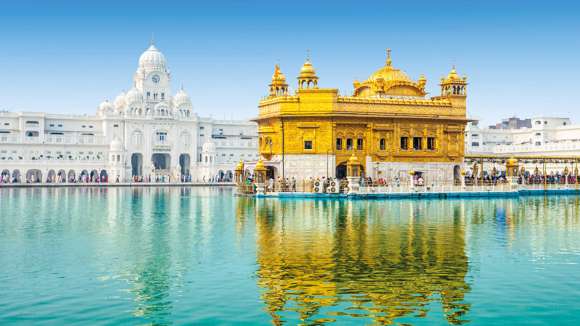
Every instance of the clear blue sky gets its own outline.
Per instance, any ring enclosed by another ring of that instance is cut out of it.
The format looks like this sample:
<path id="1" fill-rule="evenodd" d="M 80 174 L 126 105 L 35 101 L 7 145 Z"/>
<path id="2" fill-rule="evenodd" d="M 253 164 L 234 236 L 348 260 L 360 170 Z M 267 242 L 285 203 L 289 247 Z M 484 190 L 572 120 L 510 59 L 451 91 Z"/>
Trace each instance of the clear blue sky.
<path id="1" fill-rule="evenodd" d="M 256 115 L 258 99 L 266 93 L 274 64 L 278 62 L 292 85 L 309 48 L 322 87 L 332 87 L 351 92 L 353 79 L 363 80 L 385 62 L 385 47 L 393 48 L 393 64 L 415 79 L 423 72 L 428 80 L 427 88 L 433 96 L 439 94 L 438 81 L 455 64 L 459 72 L 469 77 L 469 115 L 482 118 L 486 124 L 513 115 L 525 117 L 536 115 L 578 115 L 580 83 L 580 5 L 572 1 L 480 1 L 476 4 L 468 4 L 464 1 L 376 1 L 262 1 L 207 1 L 199 2 L 139 1 L 134 2 L 110 1 L 3 1 L 0 10 L 0 71 L 0 109 L 93 114 L 101 100 L 112 99 L 122 90 L 130 88 L 139 55 L 147 46 L 153 32 L 157 47 L 165 54 L 172 72 L 174 91 L 183 83 L 199 114 L 220 117 L 250 118 Z"/>

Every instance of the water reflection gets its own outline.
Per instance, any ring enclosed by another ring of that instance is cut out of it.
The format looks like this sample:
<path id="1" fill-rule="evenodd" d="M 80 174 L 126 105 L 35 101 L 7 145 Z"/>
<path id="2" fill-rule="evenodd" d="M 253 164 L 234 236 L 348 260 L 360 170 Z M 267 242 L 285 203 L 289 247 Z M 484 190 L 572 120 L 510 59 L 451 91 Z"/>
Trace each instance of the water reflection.
<path id="1" fill-rule="evenodd" d="M 263 200 L 256 203 L 258 283 L 263 290 L 262 297 L 274 324 L 281 324 L 288 319 L 296 318 L 307 324 L 318 324 L 348 317 L 363 317 L 382 324 L 389 324 L 402 317 L 425 317 L 434 304 L 441 304 L 445 319 L 451 324 L 466 323 L 470 305 L 463 299 L 470 288 L 465 279 L 468 271 L 465 238 L 465 221 L 463 204 L 438 201 L 413 202 L 409 201 L 380 202 L 346 201 L 283 201 Z"/>
<path id="2" fill-rule="evenodd" d="M 580 280 L 577 276 L 580 257 L 580 196 L 569 196 L 482 200 L 361 201 L 267 200 L 233 197 L 230 189 L 190 188 L 109 188 L 0 189 L 0 257 L 2 293 L 0 297 L 0 324 L 27 323 L 83 324 L 88 320 L 116 324 L 321 324 L 334 322 L 338 324 L 457 324 L 473 321 L 479 324 L 526 324 L 532 321 L 549 324 L 574 324 L 577 320 Z"/>

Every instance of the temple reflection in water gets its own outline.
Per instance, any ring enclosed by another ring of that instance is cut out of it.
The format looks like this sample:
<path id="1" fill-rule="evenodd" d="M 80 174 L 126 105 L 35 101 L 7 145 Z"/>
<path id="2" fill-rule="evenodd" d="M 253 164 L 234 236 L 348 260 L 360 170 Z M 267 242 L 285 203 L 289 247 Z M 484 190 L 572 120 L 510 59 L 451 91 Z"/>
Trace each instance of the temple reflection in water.
<path id="1" fill-rule="evenodd" d="M 363 317 L 382 324 L 389 324 L 400 318 L 426 316 L 434 304 L 440 304 L 445 318 L 449 323 L 458 324 L 465 322 L 471 305 L 463 300 L 470 287 L 466 280 L 468 261 L 466 254 L 464 209 L 461 201 L 453 205 L 442 201 L 411 202 L 407 201 L 377 202 L 373 201 L 279 201 L 262 200 L 256 203 L 258 282 L 263 291 L 262 297 L 274 324 L 282 324 L 286 317 L 297 318 L 308 325 L 334 321 L 339 316 Z"/>

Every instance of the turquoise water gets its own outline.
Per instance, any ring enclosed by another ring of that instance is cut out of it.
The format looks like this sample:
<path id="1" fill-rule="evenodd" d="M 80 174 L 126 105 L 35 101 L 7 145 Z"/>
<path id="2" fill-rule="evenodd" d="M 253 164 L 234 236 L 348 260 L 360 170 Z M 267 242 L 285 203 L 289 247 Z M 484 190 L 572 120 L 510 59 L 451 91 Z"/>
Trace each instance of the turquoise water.
<path id="1" fill-rule="evenodd" d="M 515 199 L 353 201 L 345 200 L 290 200 L 234 198 L 230 189 L 128 188 L 63 188 L 59 189 L 0 189 L 0 324 L 96 325 L 101 324 L 290 324 L 411 324 L 416 325 L 461 324 L 483 325 L 578 324 L 580 307 L 580 199 L 574 196 L 534 197 Z"/>

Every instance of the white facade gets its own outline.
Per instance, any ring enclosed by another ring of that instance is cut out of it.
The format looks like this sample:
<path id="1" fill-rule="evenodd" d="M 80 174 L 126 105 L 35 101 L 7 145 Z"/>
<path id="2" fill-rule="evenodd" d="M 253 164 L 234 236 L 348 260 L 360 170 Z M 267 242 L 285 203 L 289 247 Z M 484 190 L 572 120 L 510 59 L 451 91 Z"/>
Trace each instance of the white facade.
<path id="1" fill-rule="evenodd" d="M 152 44 L 139 58 L 139 65 L 133 79 L 135 85 L 128 92 L 119 94 L 113 102 L 105 101 L 99 105 L 95 116 L 18 112 L 0 112 L 0 173 L 6 178 L 32 182 L 62 182 L 80 178 L 94 180 L 100 177 L 109 181 L 156 180 L 226 181 L 232 178 L 235 165 L 239 160 L 254 160 L 258 159 L 257 142 L 257 125 L 249 121 L 218 120 L 200 117 L 194 112 L 190 98 L 182 88 L 172 95 L 171 78 L 165 56 Z"/>
<path id="2" fill-rule="evenodd" d="M 481 128 L 475 123 L 469 123 L 466 128 L 465 143 L 467 154 L 535 155 L 565 156 L 578 155 L 580 148 L 580 125 L 574 125 L 569 118 L 561 118 L 538 117 L 532 119 L 532 128 L 506 129 L 501 129 Z"/>

